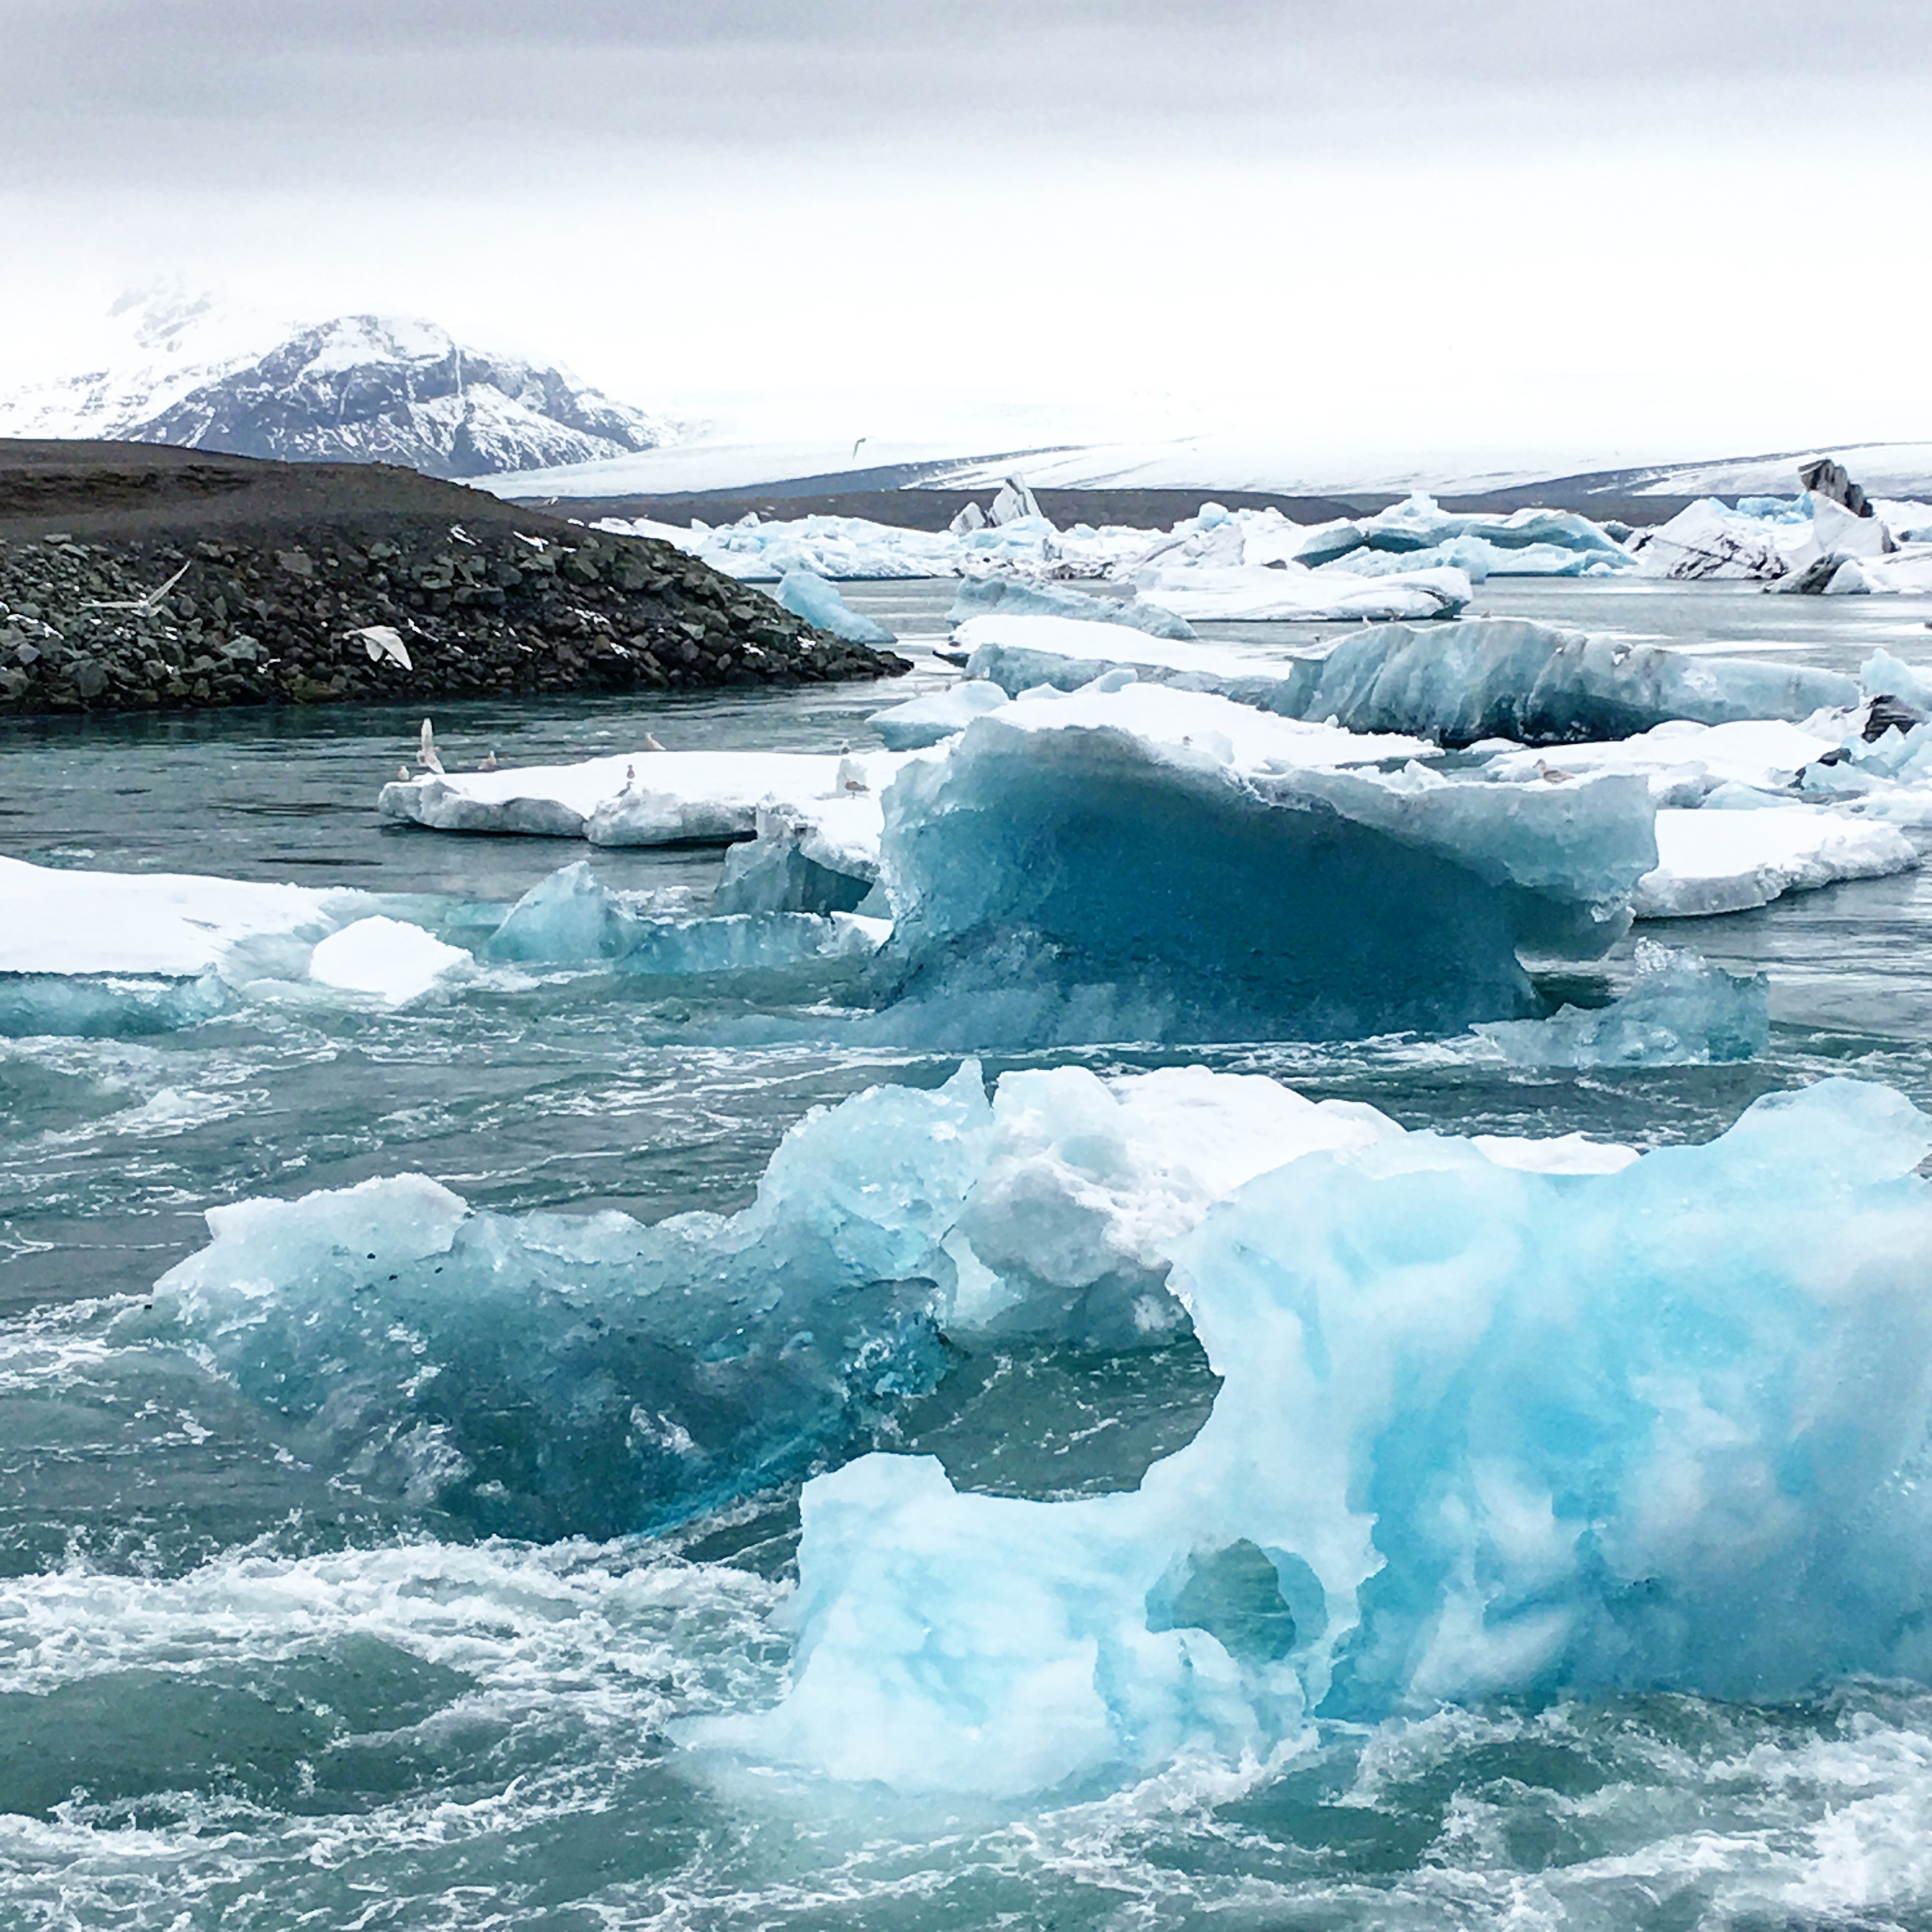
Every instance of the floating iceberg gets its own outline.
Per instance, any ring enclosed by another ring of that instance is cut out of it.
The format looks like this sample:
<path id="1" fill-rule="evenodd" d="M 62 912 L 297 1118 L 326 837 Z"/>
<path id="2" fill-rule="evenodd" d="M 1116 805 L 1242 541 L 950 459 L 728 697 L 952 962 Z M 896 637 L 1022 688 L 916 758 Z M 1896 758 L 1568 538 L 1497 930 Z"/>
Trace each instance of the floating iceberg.
<path id="1" fill-rule="evenodd" d="M 386 902 L 365 893 L 172 874 L 122 874 L 52 868 L 0 857 L 0 1034 L 119 1036 L 173 1030 L 212 1018 L 230 1004 L 232 988 L 254 979 L 300 980 L 314 947 L 338 927 L 376 910 Z"/>
<path id="2" fill-rule="evenodd" d="M 1453 746 L 1498 737 L 1534 746 L 1621 740 L 1678 722 L 1758 728 L 1766 721 L 1806 721 L 1826 709 L 1850 712 L 1862 699 L 1858 682 L 1840 674 L 1753 661 L 1698 657 L 1512 619 L 1472 618 L 1420 629 L 1398 624 L 1371 627 L 1342 638 L 1325 653 L 1269 658 L 1214 644 L 1144 643 L 1059 619 L 998 617 L 972 620 L 959 630 L 971 676 L 993 680 L 1013 694 L 1039 684 L 1071 691 L 1104 672 L 1129 668 L 1141 680 L 1216 694 L 1288 717 L 1333 719 L 1355 732 L 1417 734 Z M 1622 768 L 1638 769 L 1640 751 Z M 1832 748 L 1821 737 L 1817 756 Z"/>
<path id="3" fill-rule="evenodd" d="M 955 641 L 968 652 L 968 671 L 973 679 L 988 680 L 1012 698 L 1042 686 L 1070 692 L 1108 673 L 1127 672 L 1141 681 L 1214 694 L 1286 716 L 1299 716 L 1318 677 L 1317 660 L 1305 658 L 1270 658 L 1222 644 L 1144 640 L 1123 634 L 1120 628 L 1063 617 L 1003 615 L 971 619 L 959 626 Z M 1417 740 L 1414 755 L 1427 749 Z"/>
<path id="4" fill-rule="evenodd" d="M 1667 650 L 1508 619 L 1478 619 L 1424 629 L 1388 625 L 1342 638 L 1320 663 L 1315 683 L 1295 704 L 1299 716 L 1334 718 L 1353 730 L 1423 732 L 1448 745 L 1468 745 L 1494 736 L 1540 746 L 1627 738 L 1673 720 L 1712 724 L 1765 720 L 1804 721 L 1824 708 L 1850 709 L 1861 700 L 1856 681 L 1837 673 L 1746 660 L 1689 656 Z"/>
<path id="5" fill-rule="evenodd" d="M 1770 516 L 1759 503 L 1731 508 L 1714 497 L 1700 500 L 1633 544 L 1640 569 L 1646 574 L 1679 580 L 1739 579 L 1766 581 L 1784 590 L 1822 590 L 1846 560 L 1882 558 L 1897 548 L 1885 523 L 1875 517 L 1860 515 L 1826 496 L 1810 491 L 1799 501 L 1803 514 L 1793 517 L 1780 502 Z"/>
<path id="6" fill-rule="evenodd" d="M 122 1341 L 190 1347 L 280 1422 L 292 1448 L 367 1492 L 490 1533 L 608 1535 L 657 1528 L 856 1450 L 945 1371 L 944 1337 L 1034 1336 L 1109 1351 L 1166 1346 L 1186 1331 L 1186 1312 L 1167 1286 L 1172 1252 L 1218 1199 L 1286 1161 L 1403 1138 L 1396 1124 L 1361 1102 L 1310 1101 L 1268 1079 L 1185 1067 L 1104 1081 L 1082 1068 L 1008 1073 L 989 1103 L 973 1062 L 938 1090 L 878 1088 L 800 1122 L 772 1157 L 752 1206 L 733 1216 L 691 1214 L 647 1227 L 620 1214 L 505 1215 L 478 1210 L 422 1175 L 211 1210 L 209 1245 L 170 1271 L 118 1324 Z M 1578 1147 L 1558 1143 L 1498 1143 L 1498 1157 L 1574 1165 L 1616 1150 Z"/>
<path id="7" fill-rule="evenodd" d="M 948 621 L 956 626 L 976 617 L 995 614 L 1048 616 L 1126 626 L 1158 637 L 1186 640 L 1194 637 L 1191 626 L 1172 612 L 1146 604 L 1137 597 L 1125 600 L 1093 596 L 1063 588 L 1026 584 L 1010 577 L 972 576 L 964 580 L 948 614 Z"/>
<path id="8" fill-rule="evenodd" d="M 428 774 L 384 785 L 378 802 L 382 816 L 446 831 L 579 837 L 602 845 L 650 845 L 681 842 L 723 843 L 753 836 L 760 808 L 783 809 L 808 820 L 817 808 L 848 799 L 856 785 L 876 794 L 901 761 L 884 752 L 835 754 L 748 752 L 641 752 L 566 765 L 458 774 Z"/>
<path id="9" fill-rule="evenodd" d="M 1141 600 L 1192 621 L 1421 620 L 1454 616 L 1467 605 L 1473 591 L 1468 576 L 1456 568 L 1429 569 L 1372 578 L 1346 577 L 1285 564 L 1282 566 L 1154 566 L 1136 578 Z"/>
<path id="10" fill-rule="evenodd" d="M 760 905 L 706 918 L 665 919 L 600 885 L 585 860 L 562 868 L 524 896 L 485 944 L 484 956 L 494 962 L 529 965 L 605 968 L 645 976 L 675 976 L 780 970 L 818 960 L 867 957 L 876 949 L 886 930 L 882 922 L 854 918 L 847 908 Z M 845 896 L 861 899 L 870 887 L 847 879 Z"/>
<path id="11" fill-rule="evenodd" d="M 1811 890 L 1843 880 L 1882 877 L 1917 867 L 1916 849 L 1895 826 L 1876 819 L 1852 818 L 1825 808 L 1805 806 L 1742 810 L 1722 810 L 1708 806 L 1700 810 L 1660 810 L 1656 815 L 1657 867 L 1636 887 L 1634 908 L 1639 919 L 1698 916 L 1748 910 L 1768 904 L 1789 891 Z"/>
<path id="12" fill-rule="evenodd" d="M 1780 720 L 1740 721 L 1711 726 L 1676 720 L 1618 741 L 1564 746 L 1555 759 L 1530 750 L 1503 753 L 1490 759 L 1484 769 L 1493 778 L 1509 782 L 1556 782 L 1586 772 L 1615 771 L 1644 776 L 1659 806 L 1694 806 L 1720 784 L 1742 785 L 1768 791 L 1796 788 L 1813 764 L 1840 754 L 1852 724 L 1848 718 L 1835 732 L 1809 729 Z"/>
<path id="13" fill-rule="evenodd" d="M 975 718 L 1006 703 L 1009 693 L 999 684 L 975 674 L 940 692 L 873 713 L 866 722 L 890 751 L 908 751 L 928 748 L 962 730 Z"/>
<path id="14" fill-rule="evenodd" d="M 781 1613 L 795 1648 L 790 1688 L 776 1708 L 691 1722 L 686 1741 L 755 1763 L 943 1798 L 1105 1790 L 1183 1760 L 1269 1766 L 1308 1747 L 1312 1715 L 1365 1721 L 1446 1699 L 1662 1691 L 1777 1700 L 1848 1672 L 1931 1676 L 1932 1493 L 1913 1478 L 1932 1426 L 1932 1188 L 1914 1172 L 1932 1146 L 1932 1123 L 1889 1090 L 1834 1079 L 1761 1100 L 1714 1142 L 1660 1150 L 1610 1174 L 1516 1172 L 1466 1142 L 1418 1133 L 1298 1160 L 1248 1184 L 1175 1244 L 1175 1282 L 1222 1386 L 1200 1434 L 1126 1492 L 1056 1503 L 958 1492 L 932 1459 L 870 1454 L 806 1486 L 797 1588 Z"/>
<path id="15" fill-rule="evenodd" d="M 1630 991 L 1604 1008 L 1588 1011 L 1568 1006 L 1548 1020 L 1486 1023 L 1475 1028 L 1514 1064 L 1526 1066 L 1582 1068 L 1700 1064 L 1750 1060 L 1765 1052 L 1769 1040 L 1768 985 L 1762 974 L 1735 975 L 1688 952 L 1674 951 L 1641 939 L 1636 948 L 1636 980 Z"/>
<path id="16" fill-rule="evenodd" d="M 1517 944 L 1595 954 L 1626 928 L 1629 892 L 1655 864 L 1650 800 L 1642 780 L 1609 776 L 1559 788 L 1444 782 L 1414 764 L 1390 777 L 1340 769 L 1376 748 L 1373 741 L 1204 696 L 1105 678 L 1072 695 L 1039 692 L 977 720 L 944 748 L 909 762 L 885 797 L 881 878 L 896 922 L 878 976 L 891 1036 L 933 1044 L 1042 1046 L 1100 1041 L 1357 1037 L 1405 1028 L 1437 1032 L 1531 1010 Z"/>
<path id="17" fill-rule="evenodd" d="M 831 583 L 808 571 L 795 568 L 786 572 L 779 586 L 778 601 L 784 609 L 845 641 L 868 645 L 891 644 L 897 640 L 895 634 L 884 625 L 853 610 Z"/>
<path id="18" fill-rule="evenodd" d="M 1635 560 L 1603 526 L 1575 512 L 1533 508 L 1506 514 L 1446 512 L 1427 494 L 1418 494 L 1370 518 L 1319 525 L 1292 554 L 1307 566 L 1335 566 L 1370 574 L 1383 568 L 1380 559 L 1427 556 L 1467 568 L 1473 562 L 1472 575 L 1607 574 L 1632 568 Z"/>

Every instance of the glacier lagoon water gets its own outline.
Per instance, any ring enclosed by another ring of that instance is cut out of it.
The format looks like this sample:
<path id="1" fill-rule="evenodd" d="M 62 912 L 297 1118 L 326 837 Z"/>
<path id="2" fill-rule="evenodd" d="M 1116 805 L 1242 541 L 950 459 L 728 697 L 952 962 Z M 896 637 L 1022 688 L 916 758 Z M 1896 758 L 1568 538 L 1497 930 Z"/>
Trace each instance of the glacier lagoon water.
<path id="1" fill-rule="evenodd" d="M 0 1924 L 28 1926 L 1072 1926 L 1918 1924 L 1932 1917 L 1932 1693 L 1875 1677 L 1838 1678 L 1760 1702 L 1652 1689 L 1478 1697 L 1432 1709 L 1325 1718 L 1305 1752 L 1265 1775 L 1180 1761 L 1121 1789 L 1022 1799 L 890 1798 L 868 1786 L 794 1786 L 692 1756 L 689 1721 L 776 1704 L 793 1664 L 782 1620 L 798 1537 L 796 1472 L 638 1538 L 562 1505 L 532 1535 L 508 1540 L 338 1454 L 207 1356 L 148 1345 L 153 1284 L 206 1244 L 206 1208 L 420 1173 L 502 1216 L 742 1210 L 781 1138 L 812 1108 L 879 1084 L 937 1089 L 958 1058 L 882 1047 L 722 1045 L 712 1020 L 746 1004 L 719 984 L 677 990 L 616 975 L 481 990 L 399 1014 L 352 1004 L 257 1004 L 165 1034 L 0 1042 Z M 1504 1064 L 1472 1045 L 1376 1042 L 989 1058 L 985 1071 L 1071 1064 L 1108 1072 L 1200 1060 L 1450 1132 L 1586 1133 L 1643 1146 L 1711 1140 L 1761 1094 L 1849 1072 L 1932 1106 L 1932 884 L 1922 874 L 1832 889 L 1738 917 L 1646 930 L 1770 983 L 1770 1048 L 1746 1064 L 1566 1071 Z M 311 718 L 12 727 L 0 744 L 0 822 L 9 853 L 64 862 L 346 884 L 507 906 L 581 847 L 434 836 L 378 825 L 373 792 L 409 749 L 415 716 L 322 712 Z M 1215 1382 L 1191 1342 L 1016 1332 L 956 1345 L 881 1424 L 857 1416 L 838 1453 L 874 1444 L 936 1456 L 956 1489 L 1022 1498 L 1096 1496 L 1127 1488 L 1200 1429 Z M 1777 650 L 1794 662 L 1851 670 L 1876 648 L 1932 664 L 1931 611 L 1900 599 L 1769 599 L 1748 590 L 1612 583 L 1484 586 L 1484 608 L 1708 650 Z M 667 744 L 833 748 L 904 686 L 658 706 L 645 722 Z M 446 746 L 529 762 L 627 748 L 637 713 L 596 706 L 440 714 Z M 704 907 L 720 870 L 715 851 L 598 852 L 604 882 Z M 847 598 L 909 640 L 938 634 L 956 585 L 847 586 Z M 1548 980 L 1551 996 L 1592 1000 L 1629 980 L 1630 940 L 1603 964 Z M 1227 629 L 1230 641 L 1301 641 L 1312 627 Z"/>

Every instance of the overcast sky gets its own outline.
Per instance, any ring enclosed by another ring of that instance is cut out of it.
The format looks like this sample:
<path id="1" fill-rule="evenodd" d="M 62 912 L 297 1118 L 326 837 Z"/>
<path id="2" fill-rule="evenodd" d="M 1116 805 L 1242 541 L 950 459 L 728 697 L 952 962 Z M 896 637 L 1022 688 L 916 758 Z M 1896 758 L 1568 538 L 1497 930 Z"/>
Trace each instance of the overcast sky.
<path id="1" fill-rule="evenodd" d="M 1932 437 L 1925 317 L 1932 306 L 1932 10 L 1925 0 L 0 0 L 5 168 L 0 178 L 0 346 L 22 376 L 70 364 L 122 289 L 169 277 L 291 317 L 373 308 L 426 314 L 475 340 L 536 351 L 646 406 L 702 392 L 816 392 L 1037 403 L 1082 422 L 1276 424 L 1331 465 L 1438 452 L 1640 460 L 1837 441 Z"/>

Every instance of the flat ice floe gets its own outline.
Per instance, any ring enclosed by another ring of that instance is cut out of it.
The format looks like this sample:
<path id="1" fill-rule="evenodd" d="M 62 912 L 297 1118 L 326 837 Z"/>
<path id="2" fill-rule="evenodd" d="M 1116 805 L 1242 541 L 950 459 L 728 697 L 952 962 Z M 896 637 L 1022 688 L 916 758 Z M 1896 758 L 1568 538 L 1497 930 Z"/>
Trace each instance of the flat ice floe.
<path id="1" fill-rule="evenodd" d="M 820 808 L 884 788 L 901 761 L 890 752 L 855 752 L 848 755 L 784 752 L 642 751 L 568 764 L 449 775 L 429 774 L 384 785 L 377 802 L 382 816 L 445 831 L 580 837 L 602 845 L 650 845 L 680 842 L 726 842 L 752 836 L 760 807 L 779 809 L 807 820 Z"/>
<path id="2" fill-rule="evenodd" d="M 1459 568 L 1440 568 L 1366 578 L 1305 569 L 1298 566 L 1155 566 L 1135 579 L 1141 600 L 1190 621 L 1251 622 L 1342 620 L 1416 620 L 1453 616 L 1466 608 L 1473 592 L 1468 577 Z"/>
<path id="3" fill-rule="evenodd" d="M 1895 826 L 1876 819 L 1852 818 L 1827 808 L 1796 805 L 1749 809 L 1665 809 L 1656 814 L 1658 866 L 1637 884 L 1634 908 L 1639 919 L 1700 916 L 1748 910 L 1765 905 L 1789 891 L 1814 889 L 1843 880 L 1877 878 L 1913 868 L 1920 862 L 1916 849 Z"/>
<path id="4" fill-rule="evenodd" d="M 184 874 L 86 872 L 42 866 L 0 857 L 0 973 L 19 974 L 132 975 L 191 978 L 221 966 L 236 945 L 250 940 L 321 938 L 353 906 L 366 903 L 361 894 Z"/>
<path id="5" fill-rule="evenodd" d="M 1809 729 L 1781 720 L 1760 719 L 1706 726 L 1684 720 L 1672 721 L 1620 741 L 1570 745 L 1546 752 L 1526 750 L 1499 754 L 1484 767 L 1490 775 L 1505 781 L 1542 782 L 1588 772 L 1616 771 L 1644 776 L 1660 805 L 1691 805 L 1724 784 L 1772 791 L 1795 788 L 1808 767 L 1841 751 L 1850 723 L 1840 718 L 1834 730 Z"/>

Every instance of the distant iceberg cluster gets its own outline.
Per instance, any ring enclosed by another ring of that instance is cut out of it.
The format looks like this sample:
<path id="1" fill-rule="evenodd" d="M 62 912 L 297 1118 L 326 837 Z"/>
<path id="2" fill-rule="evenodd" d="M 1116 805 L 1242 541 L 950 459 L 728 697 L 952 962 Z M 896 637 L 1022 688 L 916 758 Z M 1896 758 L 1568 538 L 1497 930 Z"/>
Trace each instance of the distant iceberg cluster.
<path id="1" fill-rule="evenodd" d="M 829 581 L 964 577 L 1131 586 L 1142 602 L 1184 621 L 1397 620 L 1454 615 L 1490 578 L 1601 578 L 1633 574 L 1684 580 L 1732 578 L 1830 594 L 1932 592 L 1932 504 L 1868 501 L 1838 465 L 1821 461 L 1802 472 L 1814 483 L 1792 497 L 1704 498 L 1653 530 L 1596 520 L 1576 512 L 1529 508 L 1513 512 L 1452 512 L 1420 492 L 1371 515 L 1302 525 L 1274 508 L 1231 509 L 1211 501 L 1165 532 L 1082 524 L 1058 530 L 1017 478 L 1003 486 L 988 512 L 971 503 L 946 531 L 926 530 L 824 514 L 785 520 L 752 514 L 721 526 L 608 519 L 598 527 L 673 542 L 744 580 L 780 582 L 799 572 Z"/>

